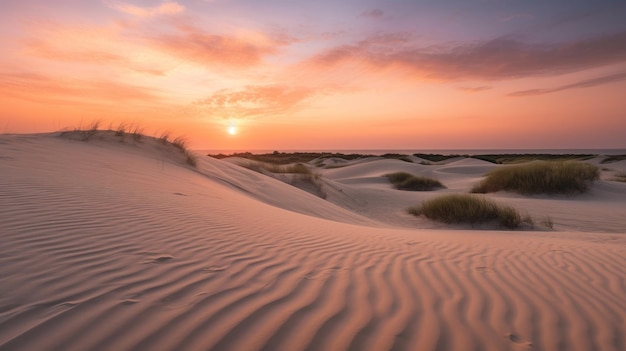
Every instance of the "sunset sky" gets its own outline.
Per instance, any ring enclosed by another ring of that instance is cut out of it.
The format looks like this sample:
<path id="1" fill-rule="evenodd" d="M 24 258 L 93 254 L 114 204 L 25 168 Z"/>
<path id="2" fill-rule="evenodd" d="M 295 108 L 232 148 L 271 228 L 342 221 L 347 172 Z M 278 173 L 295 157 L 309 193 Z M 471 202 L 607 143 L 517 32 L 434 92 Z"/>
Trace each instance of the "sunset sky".
<path id="1" fill-rule="evenodd" d="M 166 131 L 187 136 L 195 149 L 287 150 L 328 149 L 626 148 L 626 1 L 585 1 L 483 0 L 429 1 L 389 0 L 301 1 L 213 0 L 163 1 L 153 0 L 0 0 L 0 133 L 46 132 L 87 125 L 99 120 L 104 128 L 124 122 L 141 125 L 149 135 Z"/>

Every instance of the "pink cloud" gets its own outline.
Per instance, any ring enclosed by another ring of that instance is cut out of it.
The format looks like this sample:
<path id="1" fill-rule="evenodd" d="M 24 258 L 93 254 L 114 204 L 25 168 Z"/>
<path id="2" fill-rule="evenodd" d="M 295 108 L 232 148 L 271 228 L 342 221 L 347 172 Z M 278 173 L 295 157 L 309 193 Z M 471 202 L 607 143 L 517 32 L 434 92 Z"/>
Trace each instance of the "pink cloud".
<path id="1" fill-rule="evenodd" d="M 165 70 L 160 68 L 135 62 L 130 58 L 126 56 L 94 47 L 71 46 L 71 47 L 55 45 L 54 42 L 37 39 L 25 40 L 25 51 L 30 55 L 49 60 L 68 62 L 73 62 L 81 64 L 91 64 L 105 67 L 110 66 L 122 67 L 137 72 L 153 75 L 165 75 Z"/>
<path id="2" fill-rule="evenodd" d="M 211 33 L 199 28 L 187 25 L 179 25 L 176 32 L 152 35 L 147 33 L 145 38 L 153 46 L 160 50 L 181 58 L 204 65 L 213 65 L 217 64 L 226 66 L 244 68 L 261 63 L 263 56 L 275 54 L 279 47 L 289 44 L 281 38 L 277 40 L 266 37 L 259 37 L 253 38 Z"/>
<path id="3" fill-rule="evenodd" d="M 27 72 L 15 72 L 13 73 L 0 73 L 0 94 L 29 101 L 60 104 L 110 103 L 143 101 L 144 102 L 158 102 L 161 98 L 156 89 L 106 80 L 80 79 L 74 79 Z"/>
<path id="4" fill-rule="evenodd" d="M 168 1 L 154 7 L 142 7 L 122 2 L 107 2 L 107 5 L 111 8 L 117 11 L 134 16 L 144 18 L 152 17 L 160 15 L 173 15 L 181 13 L 185 11 L 185 7 L 177 2 L 170 2 Z"/>
<path id="5" fill-rule="evenodd" d="M 204 99 L 194 102 L 194 105 L 206 109 L 210 112 L 217 114 L 226 115 L 230 117 L 252 117 L 256 116 L 281 114 L 292 111 L 299 105 L 306 100 L 316 94 L 315 89 L 304 87 L 298 87 L 279 85 L 264 85 L 262 86 L 248 86 L 241 90 L 221 90 Z"/>
<path id="6" fill-rule="evenodd" d="M 359 62 L 367 64 L 375 68 L 383 68 L 394 65 L 407 68 L 422 78 L 428 78 L 446 80 L 469 80 L 473 79 L 496 80 L 534 76 L 546 76 L 599 67 L 611 64 L 626 62 L 626 31 L 599 37 L 569 42 L 544 44 L 531 44 L 508 38 L 500 38 L 488 41 L 459 45 L 453 45 L 421 48 L 413 46 L 406 40 L 384 41 L 381 37 L 369 38 L 353 45 L 346 45 L 333 48 L 314 57 L 310 62 L 311 66 L 323 69 L 337 64 Z"/>

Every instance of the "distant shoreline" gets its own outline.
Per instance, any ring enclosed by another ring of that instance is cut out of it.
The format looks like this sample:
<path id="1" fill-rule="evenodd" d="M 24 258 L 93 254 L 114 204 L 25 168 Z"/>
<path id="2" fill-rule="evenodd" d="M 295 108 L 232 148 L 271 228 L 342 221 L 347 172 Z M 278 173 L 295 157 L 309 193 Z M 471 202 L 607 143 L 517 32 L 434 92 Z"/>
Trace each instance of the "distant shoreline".
<path id="1" fill-rule="evenodd" d="M 283 153 L 330 153 L 353 154 L 358 154 L 379 156 L 385 154 L 403 154 L 407 155 L 418 154 L 449 155 L 465 155 L 469 156 L 482 155 L 516 155 L 523 154 L 558 155 L 626 155 L 626 148 L 607 149 L 325 149 L 280 150 L 282 149 L 270 150 L 249 150 L 241 149 L 237 150 L 231 149 L 196 149 L 193 151 L 203 154 L 225 154 L 242 153 L 249 152 L 253 154 L 264 154 L 276 151 Z"/>

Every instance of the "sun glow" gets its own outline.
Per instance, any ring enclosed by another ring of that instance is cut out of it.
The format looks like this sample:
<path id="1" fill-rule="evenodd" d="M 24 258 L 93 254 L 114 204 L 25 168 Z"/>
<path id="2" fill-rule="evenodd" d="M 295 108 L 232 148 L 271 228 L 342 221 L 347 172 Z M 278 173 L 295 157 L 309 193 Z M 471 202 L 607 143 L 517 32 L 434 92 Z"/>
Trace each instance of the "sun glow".
<path id="1" fill-rule="evenodd" d="M 227 130 L 228 134 L 233 136 L 237 134 L 238 130 L 237 126 L 236 125 L 235 121 L 231 120 L 229 123 Z"/>

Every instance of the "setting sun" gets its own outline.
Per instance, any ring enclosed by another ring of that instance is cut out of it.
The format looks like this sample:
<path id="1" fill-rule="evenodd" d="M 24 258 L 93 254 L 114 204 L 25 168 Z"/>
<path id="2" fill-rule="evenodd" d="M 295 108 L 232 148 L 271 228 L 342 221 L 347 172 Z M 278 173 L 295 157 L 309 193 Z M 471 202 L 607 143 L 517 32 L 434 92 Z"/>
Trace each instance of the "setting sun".
<path id="1" fill-rule="evenodd" d="M 234 121 L 230 121 L 230 122 L 227 129 L 228 134 L 232 136 L 237 134 L 238 130 L 235 122 Z"/>
<path id="2" fill-rule="evenodd" d="M 237 128 L 234 126 L 229 126 L 228 129 L 228 134 L 232 135 L 236 135 L 237 133 Z"/>

